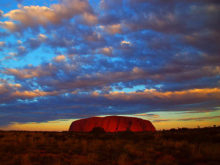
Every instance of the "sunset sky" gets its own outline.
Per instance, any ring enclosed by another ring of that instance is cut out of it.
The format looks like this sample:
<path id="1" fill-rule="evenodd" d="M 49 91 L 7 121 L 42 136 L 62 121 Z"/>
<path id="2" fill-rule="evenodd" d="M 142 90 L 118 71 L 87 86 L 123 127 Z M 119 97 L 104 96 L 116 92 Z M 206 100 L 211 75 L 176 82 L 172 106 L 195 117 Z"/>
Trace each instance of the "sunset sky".
<path id="1" fill-rule="evenodd" d="M 187 127 L 202 127 L 220 125 L 220 0 L 214 0 L 0 0 L 0 130 L 32 130 L 63 131 L 67 130 L 71 122 L 77 119 L 95 116 L 120 115 L 137 117 L 149 120 L 155 125 L 156 129 L 165 129 Z"/>

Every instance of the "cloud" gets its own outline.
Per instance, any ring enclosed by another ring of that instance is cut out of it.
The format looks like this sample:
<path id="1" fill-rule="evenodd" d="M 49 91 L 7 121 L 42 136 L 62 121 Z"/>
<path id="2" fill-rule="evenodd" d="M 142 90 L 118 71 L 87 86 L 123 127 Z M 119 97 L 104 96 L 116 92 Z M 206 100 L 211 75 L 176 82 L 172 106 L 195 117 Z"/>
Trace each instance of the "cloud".
<path id="1" fill-rule="evenodd" d="M 96 15 L 88 13 L 84 13 L 83 15 L 83 19 L 86 24 L 90 25 L 94 25 L 98 23 L 98 19 Z"/>
<path id="2" fill-rule="evenodd" d="M 122 42 L 121 40 L 121 45 L 130 45 L 132 44 L 128 41 L 123 40 Z"/>
<path id="3" fill-rule="evenodd" d="M 29 99 L 46 96 L 51 96 L 58 95 L 58 92 L 56 91 L 44 91 L 37 89 L 32 90 L 28 90 L 24 89 L 27 88 L 21 84 L 17 83 L 13 84 L 6 81 L 2 81 L 4 82 L 0 83 L 0 104 L 10 102 L 15 102 L 21 99 L 26 100 L 24 99 Z"/>
<path id="4" fill-rule="evenodd" d="M 12 99 L 11 96 L 12 93 L 21 88 L 21 84 L 13 84 L 6 82 L 8 81 L 2 80 L 4 81 L 0 81 L 0 103 L 3 103 L 7 101 Z"/>
<path id="5" fill-rule="evenodd" d="M 131 70 L 125 71 L 100 72 L 96 72 L 98 71 L 87 73 L 87 70 L 83 70 L 76 63 L 72 64 L 73 61 L 70 60 L 69 63 L 63 63 L 63 65 L 55 64 L 46 64 L 35 67 L 28 67 L 24 69 L 6 68 L 4 72 L 5 74 L 12 75 L 20 79 L 28 79 L 38 77 L 36 80 L 40 85 L 49 87 L 53 89 L 75 89 L 77 88 L 90 90 L 117 83 L 123 83 L 130 82 L 134 83 L 137 81 L 145 79 L 149 80 L 153 83 L 162 82 L 170 83 L 183 82 L 191 80 L 194 80 L 206 77 L 214 77 L 220 74 L 219 67 L 217 66 L 209 67 L 205 67 L 193 70 L 190 70 L 190 68 L 183 69 L 182 67 L 179 71 L 179 68 L 169 66 L 159 69 L 149 70 L 151 69 L 144 69 L 137 67 L 132 68 Z M 59 55 L 53 58 L 55 62 L 62 62 L 66 61 L 66 57 L 63 55 Z M 101 48 L 99 51 L 104 54 L 111 55 L 113 49 L 106 47 L 108 48 Z M 58 78 L 60 73 L 56 71 L 62 71 L 63 79 Z M 80 72 L 85 72 L 85 74 L 77 75 Z"/>
<path id="6" fill-rule="evenodd" d="M 91 10 L 91 8 L 87 0 L 62 0 L 60 4 L 53 4 L 49 7 L 43 6 L 22 6 L 21 5 L 19 9 L 12 10 L 5 14 L 4 13 L 4 17 L 7 17 L 14 21 L 15 21 L 19 22 L 21 27 L 32 27 L 41 25 L 44 26 L 51 23 L 54 24 L 59 24 L 64 20 L 69 19 L 76 15 L 80 14 L 85 13 L 85 17 L 88 22 L 91 23 L 95 21 L 95 17 L 94 17 L 90 14 Z M 19 24 L 14 24 L 14 22 L 10 22 L 4 21 L 6 22 L 2 22 L 2 23 L 6 29 L 8 29 L 12 31 L 16 30 L 16 26 L 18 26 Z"/>
<path id="7" fill-rule="evenodd" d="M 29 99 L 37 97 L 48 96 L 57 94 L 57 92 L 49 92 L 41 91 L 38 89 L 31 91 L 16 91 L 11 94 L 11 97 L 18 99 Z"/>
<path id="8" fill-rule="evenodd" d="M 215 119 L 219 119 L 220 117 L 220 116 L 206 116 L 204 117 L 193 117 L 185 118 L 171 119 L 161 119 L 153 120 L 153 122 L 156 122 L 154 123 L 159 122 L 163 122 L 178 121 L 205 121 Z"/>
<path id="9" fill-rule="evenodd" d="M 216 16 L 220 13 L 216 10 L 220 7 L 219 6 L 218 2 L 214 0 L 212 1 L 175 1 L 172 0 L 165 3 L 161 0 L 157 1 L 142 1 L 135 2 L 137 1 L 131 1 L 131 5 L 132 5 L 136 12 L 137 16 L 133 16 L 132 18 L 127 21 L 127 26 L 134 30 L 143 29 L 147 29 L 157 31 L 168 34 L 189 34 L 192 32 L 196 32 L 205 30 L 207 26 L 211 30 L 213 30 L 219 27 L 218 21 L 218 16 Z M 149 4 L 152 7 L 145 10 Z M 159 5 L 161 7 L 155 7 Z M 204 14 L 201 18 L 201 14 Z M 198 26 L 201 28 L 198 30 Z"/>
<path id="10" fill-rule="evenodd" d="M 19 120 L 24 122 L 33 121 L 45 121 L 49 119 L 52 120 L 64 118 L 76 118 L 81 117 L 86 114 L 89 116 L 105 114 L 135 114 L 140 113 L 147 117 L 154 118 L 158 118 L 158 116 L 153 114 L 146 114 L 150 105 L 150 111 L 154 111 L 153 109 L 156 107 L 163 111 L 167 109 L 167 106 L 184 105 L 189 103 L 187 99 L 194 99 L 190 104 L 198 105 L 202 102 L 206 103 L 211 100 L 214 101 L 219 102 L 219 97 L 220 89 L 196 89 L 189 91 L 161 92 L 154 90 L 146 90 L 143 92 L 124 93 L 120 92 L 116 92 L 108 94 L 109 95 L 96 93 L 96 95 L 92 94 L 80 93 L 82 94 L 77 93 L 65 95 L 66 91 L 62 92 L 54 91 L 47 91 L 49 92 L 38 90 L 22 90 L 22 87 L 19 85 L 8 85 L 7 88 L 8 91 L 5 91 L 5 85 L 2 89 L 0 86 L 1 91 L 0 98 L 3 93 L 4 95 L 4 102 L 9 101 L 13 103 L 17 100 L 16 106 L 7 104 L 4 106 L 0 106 L 0 109 L 4 111 L 9 108 L 15 113 L 19 113 L 24 112 L 33 117 L 29 118 L 22 118 L 22 114 Z M 9 121 L 18 121 L 18 119 L 14 119 L 10 114 L 11 113 L 6 111 L 5 114 L 9 114 Z M 40 112 L 39 111 L 43 114 L 42 118 L 39 120 L 38 116 L 34 113 Z M 189 119 L 182 119 L 185 120 L 200 120 L 195 118 L 191 118 Z M 182 108 L 177 106 L 178 110 Z M 120 97 L 120 99 L 116 99 L 116 97 Z M 209 94 L 212 97 L 208 97 Z M 22 99 L 24 101 L 18 101 Z M 58 115 L 62 113 L 64 115 Z M 45 99 L 47 100 L 45 103 Z M 47 116 L 43 115 L 47 114 Z"/>
<path id="11" fill-rule="evenodd" d="M 143 102 L 144 100 L 146 104 L 173 104 L 173 105 L 178 104 L 190 104 L 203 102 L 210 101 L 220 101 L 220 89 L 218 88 L 212 88 L 210 89 L 193 89 L 181 91 L 176 91 L 170 92 L 172 91 L 164 92 L 160 92 L 154 89 L 146 89 L 142 92 L 131 92 L 127 93 L 123 92 L 110 92 L 109 94 L 105 94 L 104 97 L 111 100 L 119 100 L 127 102 Z"/>
<path id="12" fill-rule="evenodd" d="M 63 55 L 59 55 L 57 56 L 53 59 L 57 62 L 65 61 L 66 59 L 67 58 Z"/>
<path id="13" fill-rule="evenodd" d="M 4 12 L 1 10 L 0 11 L 0 19 L 2 17 Z"/>
<path id="14" fill-rule="evenodd" d="M 206 117 L 198 117 L 186 118 L 178 119 L 178 121 L 189 121 L 194 120 L 201 121 L 213 119 L 217 119 L 220 118 L 220 116 L 210 116 Z"/>
<path id="15" fill-rule="evenodd" d="M 3 47 L 5 44 L 5 42 L 1 41 L 0 42 L 0 47 Z"/>
<path id="16" fill-rule="evenodd" d="M 5 22 L 0 22 L 0 26 L 2 26 L 2 27 L 11 31 L 15 31 L 19 29 L 19 26 L 15 26 L 17 25 L 13 22 L 11 21 L 3 21 Z"/>
<path id="17" fill-rule="evenodd" d="M 99 48 L 99 53 L 101 53 L 105 55 L 109 55 L 107 56 L 112 55 L 113 48 L 111 47 L 105 47 L 100 49 Z"/>
<path id="18" fill-rule="evenodd" d="M 161 116 L 154 114 L 149 114 L 143 113 L 141 114 L 134 114 L 134 116 L 148 117 L 153 118 L 159 118 Z"/>
<path id="19" fill-rule="evenodd" d="M 207 113 L 212 112 L 216 109 L 211 109 L 213 110 L 200 110 L 188 111 L 182 113 Z M 216 110 L 218 110 L 217 108 Z"/>
<path id="20" fill-rule="evenodd" d="M 158 120 L 153 120 L 154 123 L 163 122 L 167 122 L 172 120 L 166 119 L 156 119 Z"/>
<path id="21" fill-rule="evenodd" d="M 42 44 L 47 42 L 48 41 L 48 37 L 44 34 L 40 33 L 38 35 L 32 38 L 28 38 L 25 42 L 24 40 L 23 44 L 27 46 L 28 52 L 34 51 L 32 50 L 39 48 Z M 18 42 L 18 45 L 21 45 L 22 43 L 22 42 Z"/>
<path id="22" fill-rule="evenodd" d="M 5 69 L 4 73 L 11 75 L 14 75 L 16 78 L 21 79 L 26 79 L 40 77 L 45 76 L 49 76 L 54 72 L 55 68 L 52 65 L 48 64 L 50 65 L 41 66 L 43 67 L 39 67 L 33 68 L 35 67 L 30 67 L 25 69 L 21 69 L 7 68 Z"/>
<path id="23" fill-rule="evenodd" d="M 108 32 L 108 33 L 113 34 L 121 33 L 122 31 L 122 29 L 121 24 L 112 24 L 114 25 L 101 26 L 101 29 L 103 29 Z"/>
<path id="24" fill-rule="evenodd" d="M 47 38 L 48 37 L 44 34 L 39 34 L 38 36 L 38 40 L 43 41 L 45 41 Z"/>
<path id="25" fill-rule="evenodd" d="M 45 25 L 50 22 L 55 23 L 56 23 L 60 20 L 56 18 L 56 16 L 55 12 L 51 9 L 47 7 L 43 6 L 21 6 L 21 8 L 20 9 L 12 10 L 4 15 L 5 17 L 9 17 L 12 20 L 18 21 L 25 26 L 34 26 L 39 24 L 44 25 Z"/>
<path id="26" fill-rule="evenodd" d="M 170 111 L 189 112 L 210 110 L 214 112 L 219 105 L 220 72 L 219 39 L 219 3 L 215 0 L 190 0 L 186 1 L 172 0 L 133 0 L 123 1 L 119 0 L 103 1 L 73 0 L 60 0 L 55 4 L 48 2 L 47 6 L 33 5 L 38 2 L 23 7 L 20 3 L 17 8 L 11 8 L 17 5 L 17 2 L 1 12 L 0 48 L 1 50 L 0 65 L 0 124 L 14 122 L 38 122 L 58 119 L 87 117 L 97 115 L 124 115 L 135 114 L 158 120 L 153 114 L 159 111 Z"/>
<path id="27" fill-rule="evenodd" d="M 205 52 L 218 53 L 220 50 L 218 46 L 216 46 L 220 44 L 220 33 L 217 31 L 209 31 L 205 30 L 207 31 L 196 32 L 184 36 L 185 42 L 199 49 L 204 51 Z M 207 45 L 207 41 L 208 42 L 213 44 L 208 47 L 205 45 Z"/>

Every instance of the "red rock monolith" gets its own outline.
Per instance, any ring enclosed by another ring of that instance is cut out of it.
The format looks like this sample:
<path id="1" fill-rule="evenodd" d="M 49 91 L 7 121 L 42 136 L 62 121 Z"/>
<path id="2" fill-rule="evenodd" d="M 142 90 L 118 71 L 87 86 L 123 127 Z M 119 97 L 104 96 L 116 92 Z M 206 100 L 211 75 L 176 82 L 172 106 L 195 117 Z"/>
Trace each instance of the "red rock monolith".
<path id="1" fill-rule="evenodd" d="M 151 122 L 147 120 L 145 120 L 138 118 L 133 117 L 113 116 L 108 116 L 106 117 L 93 117 L 84 119 L 80 119 L 73 122 L 72 123 L 69 129 L 69 131 L 78 132 L 91 132 L 94 128 L 99 127 L 103 128 L 105 131 L 106 132 L 118 132 L 129 131 L 136 132 L 151 131 L 155 131 L 155 128 Z"/>

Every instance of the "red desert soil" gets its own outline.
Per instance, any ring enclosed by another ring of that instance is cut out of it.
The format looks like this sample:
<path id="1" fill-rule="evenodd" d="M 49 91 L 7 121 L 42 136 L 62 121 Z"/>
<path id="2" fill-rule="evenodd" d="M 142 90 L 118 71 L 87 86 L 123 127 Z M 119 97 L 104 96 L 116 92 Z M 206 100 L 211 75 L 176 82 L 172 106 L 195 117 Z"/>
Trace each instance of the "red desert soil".
<path id="1" fill-rule="evenodd" d="M 147 120 L 145 120 L 138 118 L 133 117 L 113 116 L 109 116 L 105 117 L 94 117 L 83 119 L 77 120 L 73 122 L 72 123 L 69 129 L 69 131 L 78 132 L 89 132 L 93 130 L 94 128 L 99 127 L 103 128 L 105 131 L 106 132 L 116 132 L 129 131 L 136 132 L 151 131 L 155 131 L 155 128 L 151 122 Z"/>

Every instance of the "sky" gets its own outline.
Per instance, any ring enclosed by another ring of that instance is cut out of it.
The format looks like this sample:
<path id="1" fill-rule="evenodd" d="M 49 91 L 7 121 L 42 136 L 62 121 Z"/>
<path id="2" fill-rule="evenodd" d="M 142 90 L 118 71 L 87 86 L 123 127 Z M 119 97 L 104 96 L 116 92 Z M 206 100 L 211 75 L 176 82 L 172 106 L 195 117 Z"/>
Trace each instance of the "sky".
<path id="1" fill-rule="evenodd" d="M 0 130 L 32 130 L 63 131 L 67 130 L 72 121 L 82 118 L 97 116 L 119 115 L 137 117 L 149 120 L 155 125 L 156 129 L 207 127 L 220 124 L 220 29 L 220 0 L 108 0 L 9 0 L 0 2 Z"/>

